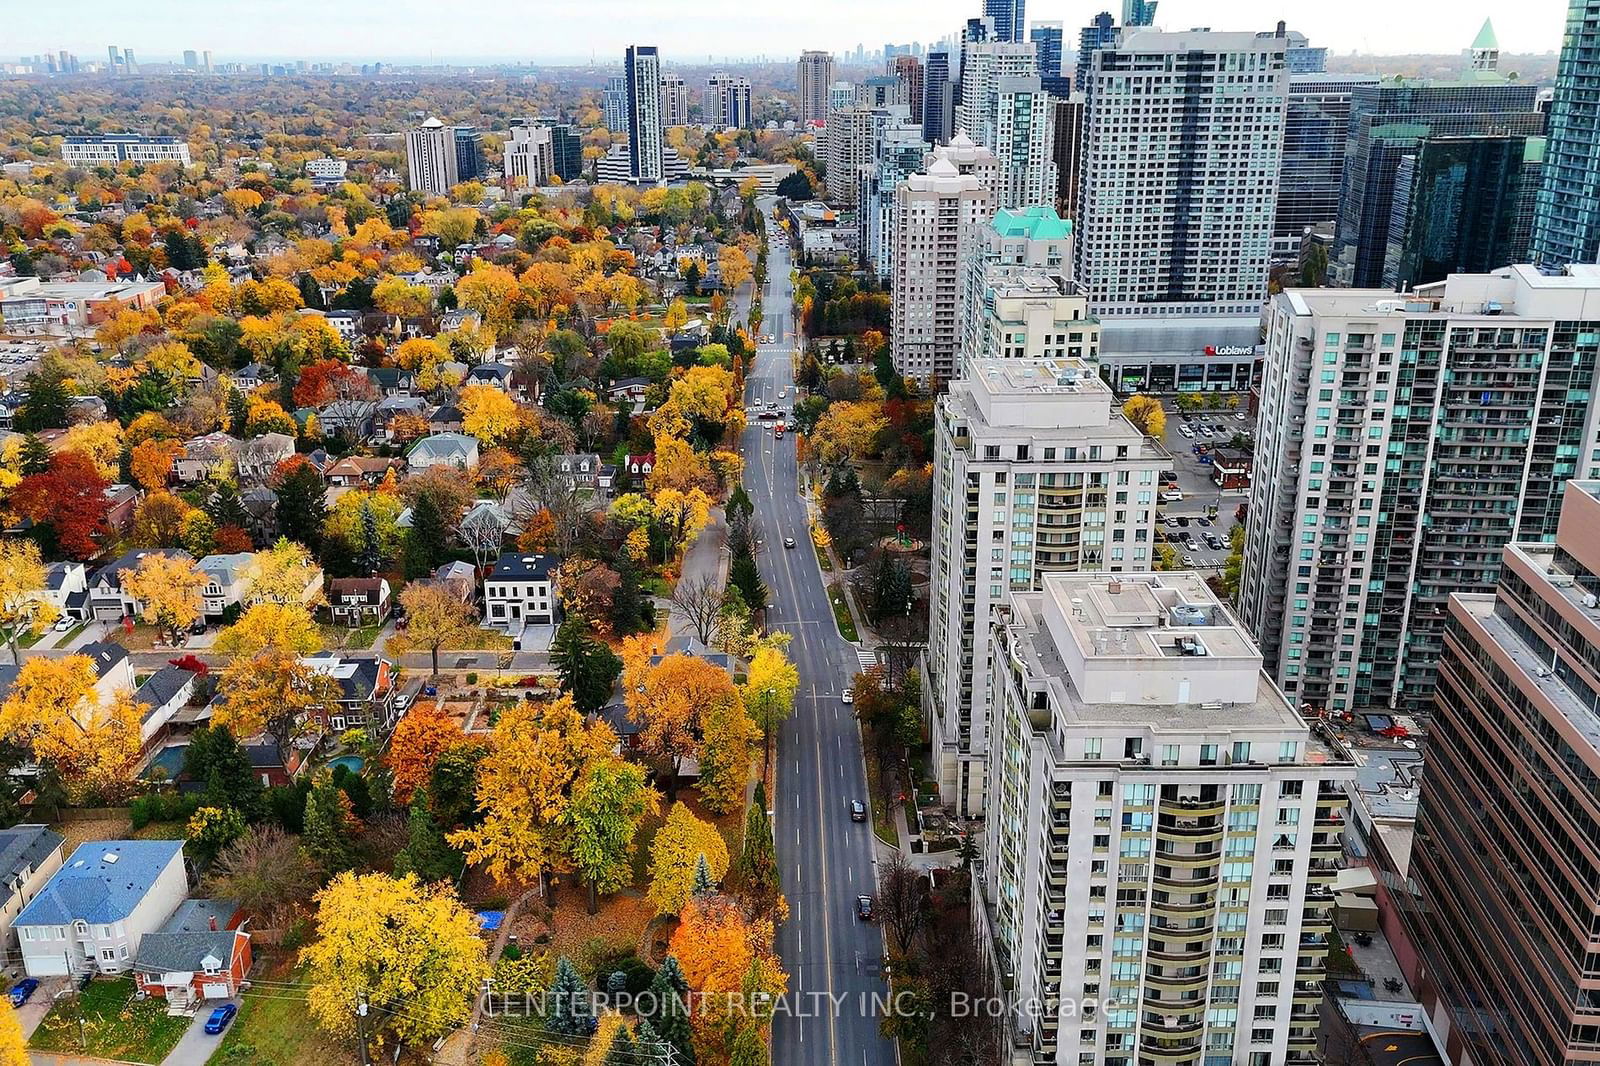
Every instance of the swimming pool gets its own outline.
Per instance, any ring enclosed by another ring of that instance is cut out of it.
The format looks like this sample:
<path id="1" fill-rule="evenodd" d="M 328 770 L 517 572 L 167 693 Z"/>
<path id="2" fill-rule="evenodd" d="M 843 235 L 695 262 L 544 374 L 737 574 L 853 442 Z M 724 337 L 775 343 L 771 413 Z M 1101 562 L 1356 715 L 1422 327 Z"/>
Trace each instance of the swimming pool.
<path id="1" fill-rule="evenodd" d="M 329 765 L 330 769 L 342 766 L 352 773 L 360 773 L 365 762 L 361 757 L 353 755 L 344 755 L 332 760 Z"/>

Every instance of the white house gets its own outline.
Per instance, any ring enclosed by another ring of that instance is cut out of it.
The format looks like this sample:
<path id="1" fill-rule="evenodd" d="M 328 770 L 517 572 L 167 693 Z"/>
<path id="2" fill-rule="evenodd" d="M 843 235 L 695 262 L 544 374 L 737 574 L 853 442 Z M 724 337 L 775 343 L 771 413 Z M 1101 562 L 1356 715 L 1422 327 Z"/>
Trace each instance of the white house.
<path id="1" fill-rule="evenodd" d="M 101 840 L 82 843 L 14 920 L 25 972 L 32 978 L 86 973 L 121 974 L 131 969 L 142 936 L 159 928 L 188 895 L 182 841 Z"/>
<path id="2" fill-rule="evenodd" d="M 444 432 L 433 434 L 418 440 L 407 455 L 408 467 L 412 473 L 420 473 L 435 466 L 446 466 L 461 470 L 465 470 L 476 466 L 479 458 L 479 445 L 476 438 L 460 433 Z"/>
<path id="3" fill-rule="evenodd" d="M 50 563 L 46 569 L 44 596 L 63 616 L 81 620 L 87 616 L 87 593 L 88 581 L 86 567 L 81 562 L 69 561 Z"/>
<path id="4" fill-rule="evenodd" d="M 554 574 L 559 561 L 553 555 L 527 555 L 508 551 L 500 556 L 484 583 L 484 620 L 486 625 L 502 629 L 509 633 L 519 633 L 527 624 L 553 624 L 556 619 L 557 603 Z"/>
<path id="5" fill-rule="evenodd" d="M 176 711 L 188 705 L 194 696 L 198 675 L 190 670 L 170 664 L 160 668 L 145 681 L 135 694 L 136 701 L 143 707 L 141 725 L 141 744 L 147 746 Z"/>
<path id="6" fill-rule="evenodd" d="M 184 443 L 184 453 L 175 460 L 173 467 L 173 476 L 181 485 L 203 480 L 212 475 L 221 463 L 233 459 L 237 454 L 240 444 L 239 440 L 226 433 L 218 431 L 193 438 Z"/>
<path id="7" fill-rule="evenodd" d="M 141 612 L 141 605 L 124 591 L 122 581 L 124 575 L 136 569 L 143 558 L 155 554 L 192 561 L 192 555 L 181 549 L 136 549 L 125 553 L 96 572 L 89 581 L 88 598 L 91 617 L 99 621 L 119 621 L 125 617 L 136 616 Z"/>
<path id="8" fill-rule="evenodd" d="M 198 567 L 207 578 L 207 583 L 202 591 L 204 613 L 209 618 L 218 618 L 231 606 L 240 603 L 247 587 L 247 572 L 255 557 L 253 552 L 208 555 L 199 560 Z"/>
<path id="9" fill-rule="evenodd" d="M 0 831 L 0 909 L 0 943 L 9 955 L 17 951 L 17 937 L 13 930 L 14 919 L 40 891 L 62 864 L 64 837 L 41 824 L 23 824 Z"/>

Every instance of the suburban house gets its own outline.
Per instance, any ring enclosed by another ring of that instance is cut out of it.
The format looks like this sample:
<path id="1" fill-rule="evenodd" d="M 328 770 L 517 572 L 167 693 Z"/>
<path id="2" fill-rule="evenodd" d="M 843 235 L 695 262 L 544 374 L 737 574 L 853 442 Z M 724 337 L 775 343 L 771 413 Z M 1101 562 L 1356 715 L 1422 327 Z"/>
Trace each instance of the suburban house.
<path id="1" fill-rule="evenodd" d="M 235 453 L 235 464 L 240 479 L 247 482 L 265 482 L 274 475 L 279 464 L 295 454 L 295 442 L 293 437 L 283 433 L 269 432 L 240 442 Z"/>
<path id="2" fill-rule="evenodd" d="M 236 438 L 220 431 L 193 438 L 184 443 L 184 452 L 174 461 L 173 476 L 181 485 L 203 480 L 211 475 L 223 461 L 233 459 L 241 442 Z"/>
<path id="3" fill-rule="evenodd" d="M 467 372 L 464 382 L 465 385 L 490 385 L 509 392 L 511 388 L 512 367 L 499 363 L 482 363 L 474 366 Z"/>
<path id="4" fill-rule="evenodd" d="M 378 577 L 362 578 L 336 578 L 327 582 L 327 598 L 330 616 L 334 623 L 355 627 L 382 622 L 388 618 L 392 607 L 390 586 L 386 579 Z"/>
<path id="5" fill-rule="evenodd" d="M 442 565 L 435 570 L 430 580 L 434 584 L 451 592 L 460 602 L 470 605 L 475 602 L 477 589 L 477 573 L 472 564 L 457 560 Z"/>
<path id="6" fill-rule="evenodd" d="M 122 584 L 123 575 L 136 569 L 142 559 L 153 554 L 188 560 L 193 558 L 188 552 L 181 549 L 164 548 L 160 549 L 137 549 L 127 552 L 94 573 L 88 584 L 88 601 L 92 618 L 101 621 L 116 621 L 140 614 L 140 604 L 124 592 Z"/>
<path id="7" fill-rule="evenodd" d="M 237 905 L 229 900 L 185 900 L 160 928 L 145 935 L 139 945 L 134 970 L 139 989 L 147 995 L 167 999 L 169 1009 L 181 1009 L 205 1000 L 226 999 L 237 994 L 252 965 L 251 935 L 240 928 L 241 916 Z"/>
<path id="8" fill-rule="evenodd" d="M 338 682 L 340 689 L 337 705 L 318 709 L 313 712 L 330 730 L 338 732 L 353 728 L 373 727 L 386 731 L 393 725 L 395 719 L 394 698 L 394 663 L 376 656 L 358 657 L 341 657 L 329 651 L 300 658 L 301 663 L 333 678 Z"/>
<path id="9" fill-rule="evenodd" d="M 134 691 L 135 678 L 131 659 L 123 645 L 113 642 L 91 642 L 80 647 L 75 653 L 88 657 L 96 674 L 96 698 L 103 704 L 108 703 L 120 693 Z M 21 669 L 18 665 L 0 662 L 0 701 L 6 699 Z"/>
<path id="10" fill-rule="evenodd" d="M 630 413 L 635 414 L 642 413 L 646 399 L 646 395 L 652 384 L 650 379 L 642 377 L 633 377 L 618 380 L 606 389 L 608 400 L 620 406 L 623 402 L 631 405 Z"/>
<path id="11" fill-rule="evenodd" d="M 403 459 L 372 456 L 347 456 L 332 463 L 323 474 L 328 485 L 339 487 L 372 487 L 378 485 L 389 471 L 393 470 L 398 478 L 405 473 L 406 464 Z"/>
<path id="12" fill-rule="evenodd" d="M 559 562 L 553 555 L 527 555 L 508 551 L 501 555 L 484 581 L 484 623 L 515 635 L 529 624 L 553 624 L 556 620 L 557 601 L 554 574 Z"/>
<path id="13" fill-rule="evenodd" d="M 654 460 L 653 453 L 638 454 L 626 454 L 624 465 L 624 471 L 631 484 L 638 486 L 643 485 L 653 470 Z"/>
<path id="14" fill-rule="evenodd" d="M 561 454 L 554 457 L 555 470 L 577 490 L 582 491 L 597 492 L 601 491 L 600 478 L 605 467 L 597 454 L 589 453 Z"/>
<path id="15" fill-rule="evenodd" d="M 328 324 L 347 342 L 353 342 L 359 338 L 362 312 L 348 309 L 337 309 L 326 312 L 324 317 Z"/>
<path id="16" fill-rule="evenodd" d="M 458 406 L 451 404 L 444 404 L 433 410 L 428 417 L 428 427 L 431 433 L 460 433 L 464 426 L 464 415 Z"/>
<path id="17" fill-rule="evenodd" d="M 220 618 L 229 607 L 240 604 L 247 589 L 247 572 L 255 557 L 253 552 L 209 554 L 198 561 L 197 566 L 207 578 L 207 583 L 202 590 L 203 610 L 208 619 Z"/>
<path id="18" fill-rule="evenodd" d="M 188 895 L 182 840 L 99 840 L 82 843 L 14 919 L 24 971 L 32 978 L 86 973 L 121 974 L 131 969 L 143 937 L 156 930 Z"/>
<path id="19" fill-rule="evenodd" d="M 365 441 L 373 435 L 377 405 L 374 400 L 359 398 L 339 398 L 323 406 L 318 414 L 318 421 L 324 438 L 340 437 L 353 441 Z"/>
<path id="20" fill-rule="evenodd" d="M 479 445 L 476 438 L 455 432 L 441 432 L 419 439 L 412 447 L 407 456 L 409 469 L 415 474 L 437 466 L 444 466 L 460 470 L 476 467 L 479 457 Z"/>
<path id="21" fill-rule="evenodd" d="M 62 864 L 64 837 L 42 824 L 22 824 L 0 831 L 0 878 L 5 886 L 0 898 L 0 944 L 10 956 L 18 949 L 18 937 L 13 931 L 14 919 L 40 891 Z"/>
<path id="22" fill-rule="evenodd" d="M 427 403 L 422 397 L 409 394 L 399 394 L 385 397 L 378 402 L 373 418 L 373 433 L 374 437 L 392 441 L 395 437 L 393 426 L 401 415 L 425 418 Z"/>
<path id="23" fill-rule="evenodd" d="M 412 370 L 398 367 L 365 368 L 369 380 L 382 396 L 409 395 L 415 388 L 415 376 Z"/>
<path id="24" fill-rule="evenodd" d="M 107 502 L 106 525 L 119 534 L 126 533 L 132 526 L 135 511 L 142 494 L 135 486 L 124 483 L 116 483 L 107 487 L 104 492 Z"/>
<path id="25" fill-rule="evenodd" d="M 252 362 L 236 371 L 231 375 L 234 386 L 243 392 L 249 393 L 264 384 L 276 382 L 276 373 L 272 368 L 256 362 Z"/>
<path id="26" fill-rule="evenodd" d="M 56 562 L 47 565 L 44 593 L 44 598 L 54 606 L 62 616 L 79 621 L 86 619 L 88 614 L 87 573 L 85 566 L 79 562 Z"/>
<path id="27" fill-rule="evenodd" d="M 170 664 L 160 668 L 141 685 L 135 694 L 136 701 L 144 706 L 141 723 L 141 744 L 148 750 L 152 741 L 176 712 L 189 704 L 194 696 L 199 675 L 190 670 Z"/>

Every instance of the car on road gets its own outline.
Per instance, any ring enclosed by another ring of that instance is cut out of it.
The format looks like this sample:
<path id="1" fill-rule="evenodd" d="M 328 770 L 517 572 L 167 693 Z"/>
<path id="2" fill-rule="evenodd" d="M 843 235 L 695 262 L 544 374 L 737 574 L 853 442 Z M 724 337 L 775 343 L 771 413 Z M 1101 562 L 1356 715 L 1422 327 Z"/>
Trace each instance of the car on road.
<path id="1" fill-rule="evenodd" d="M 1184 495 L 1181 490 L 1169 490 L 1162 493 L 1160 498 L 1164 502 L 1180 502 L 1184 499 Z"/>
<path id="2" fill-rule="evenodd" d="M 861 895 L 856 897 L 856 913 L 859 920 L 871 922 L 875 919 L 872 896 Z"/>
<path id="3" fill-rule="evenodd" d="M 26 1003 L 39 986 L 39 981 L 35 978 L 29 977 L 20 981 L 10 989 L 9 994 L 11 1005 L 15 1008 L 20 1007 Z"/>
<path id="4" fill-rule="evenodd" d="M 865 805 L 861 800 L 852 800 L 850 803 L 850 816 L 852 821 L 857 822 L 865 822 L 867 818 L 867 813 Z"/>
<path id="5" fill-rule="evenodd" d="M 204 1032 L 209 1035 L 216 1035 L 221 1033 L 237 1013 L 238 1007 L 232 1003 L 226 1003 L 215 1008 L 207 1019 L 204 1028 Z"/>
<path id="6" fill-rule="evenodd" d="M 842 691 L 841 698 L 843 703 L 848 705 L 854 702 L 852 689 L 848 688 Z"/>
<path id="7" fill-rule="evenodd" d="M 795 540 L 791 537 L 784 537 L 784 547 L 787 549 L 793 549 L 795 546 Z"/>

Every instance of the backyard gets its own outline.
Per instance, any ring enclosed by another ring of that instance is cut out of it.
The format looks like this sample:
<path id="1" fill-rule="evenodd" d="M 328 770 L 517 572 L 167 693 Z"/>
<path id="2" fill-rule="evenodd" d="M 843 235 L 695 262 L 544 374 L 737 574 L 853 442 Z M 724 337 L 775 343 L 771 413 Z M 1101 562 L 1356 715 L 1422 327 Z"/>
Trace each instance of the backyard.
<path id="1" fill-rule="evenodd" d="M 281 965 L 276 981 L 258 981 L 255 988 L 244 994 L 239 1014 L 227 1031 L 209 1062 L 218 1066 L 305 1066 L 309 1064 L 353 1061 L 353 1050 L 309 1021 L 307 1014 L 304 974 Z"/>

